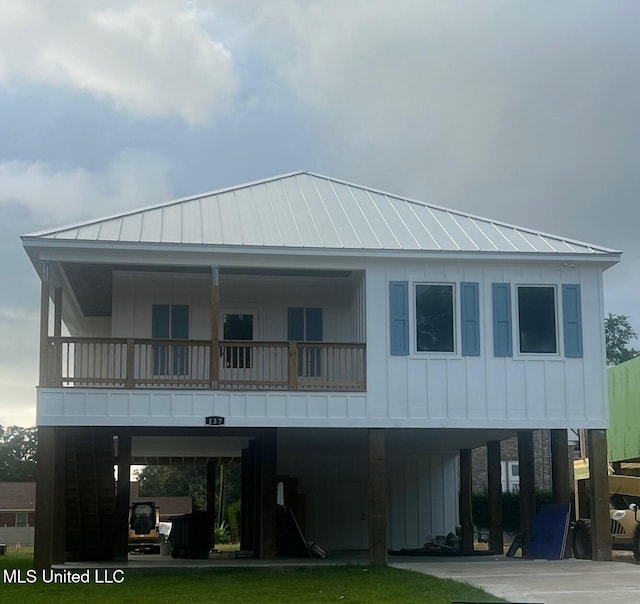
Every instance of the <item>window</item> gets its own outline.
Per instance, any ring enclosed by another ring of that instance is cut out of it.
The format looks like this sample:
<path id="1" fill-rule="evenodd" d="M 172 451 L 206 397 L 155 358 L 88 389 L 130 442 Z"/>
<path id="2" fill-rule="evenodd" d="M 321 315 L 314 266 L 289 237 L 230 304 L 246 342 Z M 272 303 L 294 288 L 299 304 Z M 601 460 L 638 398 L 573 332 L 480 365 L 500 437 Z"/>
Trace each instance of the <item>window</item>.
<path id="1" fill-rule="evenodd" d="M 454 286 L 450 284 L 417 284 L 415 300 L 416 308 L 416 351 L 421 352 L 454 352 Z"/>
<path id="2" fill-rule="evenodd" d="M 287 310 L 287 324 L 288 340 L 293 341 L 314 341 L 319 342 L 323 340 L 323 313 L 322 308 L 312 308 L 292 307 Z M 298 376 L 313 377 L 319 377 L 322 372 L 322 349 L 311 347 L 301 346 L 298 350 Z"/>
<path id="3" fill-rule="evenodd" d="M 28 513 L 26 512 L 19 512 L 17 513 L 16 514 L 16 522 L 15 526 L 18 527 L 24 527 L 28 526 Z"/>
<path id="4" fill-rule="evenodd" d="M 189 307 L 185 305 L 153 305 L 152 312 L 152 338 L 159 339 L 189 339 Z M 188 347 L 184 345 L 154 345 L 153 352 L 154 375 L 186 375 L 188 371 Z"/>
<path id="5" fill-rule="evenodd" d="M 517 286 L 518 300 L 519 348 L 520 353 L 558 353 L 556 310 L 556 289 L 551 286 Z"/>
<path id="6" fill-rule="evenodd" d="M 223 341 L 253 341 L 254 319 L 253 314 L 224 313 L 223 318 Z M 252 365 L 252 351 L 250 347 L 238 345 L 227 345 L 225 348 L 225 366 L 229 368 L 250 369 Z"/>

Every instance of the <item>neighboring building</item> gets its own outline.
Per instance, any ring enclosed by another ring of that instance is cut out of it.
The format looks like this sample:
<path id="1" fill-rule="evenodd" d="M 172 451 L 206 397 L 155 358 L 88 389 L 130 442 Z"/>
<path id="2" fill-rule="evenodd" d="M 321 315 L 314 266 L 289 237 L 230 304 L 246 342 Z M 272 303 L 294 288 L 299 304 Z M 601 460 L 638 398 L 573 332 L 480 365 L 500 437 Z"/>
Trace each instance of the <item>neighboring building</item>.
<path id="1" fill-rule="evenodd" d="M 536 430 L 533 434 L 533 452 L 535 460 L 535 490 L 541 492 L 552 492 L 551 441 L 550 430 Z M 503 492 L 518 492 L 520 483 L 518 451 L 518 441 L 515 437 L 504 440 L 500 443 L 501 463 L 501 487 Z M 487 490 L 487 450 L 485 446 L 472 450 L 472 464 L 473 492 L 479 493 Z M 571 484 L 573 480 L 573 459 L 579 456 L 576 450 L 576 443 L 569 439 L 568 446 L 568 464 Z"/>
<path id="2" fill-rule="evenodd" d="M 36 482 L 15 482 L 0 482 L 0 543 L 12 547 L 18 545 L 22 547 L 29 547 L 33 545 L 34 539 L 35 512 L 36 506 Z"/>
<path id="3" fill-rule="evenodd" d="M 191 497 L 185 496 L 170 496 L 140 495 L 140 483 L 136 481 L 130 483 L 130 503 L 149 501 L 153 501 L 159 509 L 160 513 L 160 521 L 166 522 L 177 516 L 192 513 L 192 502 Z"/>
<path id="4" fill-rule="evenodd" d="M 70 547 L 84 559 L 122 556 L 130 485 L 120 485 L 114 498 L 113 463 L 118 463 L 118 475 L 129 476 L 130 460 L 166 443 L 167 455 L 200 458 L 233 457 L 242 459 L 242 547 L 265 559 L 276 555 L 277 532 L 276 481 L 295 484 L 298 513 L 304 516 L 305 537 L 329 550 L 369 548 L 372 563 L 385 562 L 387 549 L 418 548 L 431 536 L 449 534 L 460 521 L 469 536 L 467 478 L 470 449 L 517 435 L 528 444 L 534 429 L 549 429 L 566 439 L 566 428 L 605 429 L 608 425 L 602 274 L 621 257 L 616 251 L 462 213 L 305 172 L 299 172 L 71 226 L 23 236 L 23 244 L 42 281 L 41 371 L 37 399 L 39 438 L 39 496 L 36 565 L 60 562 Z M 56 532 L 54 518 L 65 509 L 67 503 L 67 537 Z M 84 521 L 83 513 L 100 513 L 100 526 Z"/>
<path id="5" fill-rule="evenodd" d="M 610 462 L 618 463 L 627 462 L 632 463 L 640 461 L 640 356 L 623 363 L 608 368 L 608 379 L 611 423 L 608 433 L 608 456 Z M 636 475 L 640 474 L 637 466 L 629 468 L 629 472 Z"/>
<path id="6" fill-rule="evenodd" d="M 21 527 L 34 526 L 35 520 L 36 482 L 0 482 L 0 527 Z"/>

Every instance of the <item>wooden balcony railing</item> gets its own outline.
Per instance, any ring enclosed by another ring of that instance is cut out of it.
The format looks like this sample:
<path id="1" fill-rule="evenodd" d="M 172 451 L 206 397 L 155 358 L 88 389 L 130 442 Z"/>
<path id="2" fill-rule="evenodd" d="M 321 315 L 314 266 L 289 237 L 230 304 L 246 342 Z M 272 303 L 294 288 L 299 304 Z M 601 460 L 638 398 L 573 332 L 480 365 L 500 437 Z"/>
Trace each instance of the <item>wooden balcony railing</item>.
<path id="1" fill-rule="evenodd" d="M 366 346 L 362 343 L 224 341 L 219 342 L 217 353 L 212 357 L 211 341 L 146 339 L 49 337 L 45 385 L 55 387 L 153 388 L 203 388 L 249 390 L 297 390 L 362 391 L 366 390 Z"/>

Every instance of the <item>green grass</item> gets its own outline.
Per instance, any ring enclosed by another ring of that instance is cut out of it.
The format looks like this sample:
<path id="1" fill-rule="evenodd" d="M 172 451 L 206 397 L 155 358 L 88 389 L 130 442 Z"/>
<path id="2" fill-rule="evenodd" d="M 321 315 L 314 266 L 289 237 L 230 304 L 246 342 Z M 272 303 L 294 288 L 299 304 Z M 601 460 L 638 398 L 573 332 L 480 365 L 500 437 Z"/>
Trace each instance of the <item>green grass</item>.
<path id="1" fill-rule="evenodd" d="M 44 584 L 39 574 L 37 583 L 24 585 L 5 583 L 5 570 L 20 569 L 24 577 L 33 564 L 31 559 L 6 556 L 0 558 L 0 581 L 0 601 L 24 604 L 48 602 L 82 603 L 91 602 L 126 604 L 136 604 L 220 602 L 226 604 L 256 602 L 269 604 L 274 603 L 397 603 L 420 602 L 438 604 L 449 604 L 453 601 L 488 602 L 503 602 L 479 589 L 449 580 L 443 580 L 413 572 L 390 568 L 370 568 L 362 566 L 325 567 L 289 569 L 245 569 L 141 570 L 125 570 L 125 581 L 120 585 L 80 584 Z"/>

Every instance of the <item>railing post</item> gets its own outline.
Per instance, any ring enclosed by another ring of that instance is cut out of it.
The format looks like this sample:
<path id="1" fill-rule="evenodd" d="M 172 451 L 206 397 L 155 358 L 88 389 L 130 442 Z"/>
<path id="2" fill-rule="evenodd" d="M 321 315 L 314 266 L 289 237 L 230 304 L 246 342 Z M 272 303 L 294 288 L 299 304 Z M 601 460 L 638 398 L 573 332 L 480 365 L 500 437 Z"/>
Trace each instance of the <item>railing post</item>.
<path id="1" fill-rule="evenodd" d="M 219 326 L 220 295 L 219 276 L 219 267 L 211 267 L 210 310 L 210 324 L 211 328 L 210 332 L 211 338 L 210 369 L 210 377 L 211 387 L 215 389 L 217 387 L 219 379 L 219 370 L 220 364 L 219 359 L 220 351 Z"/>
<path id="2" fill-rule="evenodd" d="M 129 389 L 134 389 L 135 358 L 135 350 L 134 339 L 129 338 L 127 341 L 127 350 L 126 361 L 127 365 L 126 374 L 126 380 L 125 387 Z"/>
<path id="3" fill-rule="evenodd" d="M 49 332 L 49 305 L 50 285 L 49 266 L 47 262 L 42 262 L 41 269 L 42 269 L 41 278 L 41 304 L 40 327 L 40 348 L 39 371 L 39 386 L 48 386 L 49 378 L 49 340 L 48 336 Z"/>
<path id="4" fill-rule="evenodd" d="M 298 350 L 296 341 L 289 341 L 288 360 L 288 382 L 289 390 L 298 390 Z"/>

